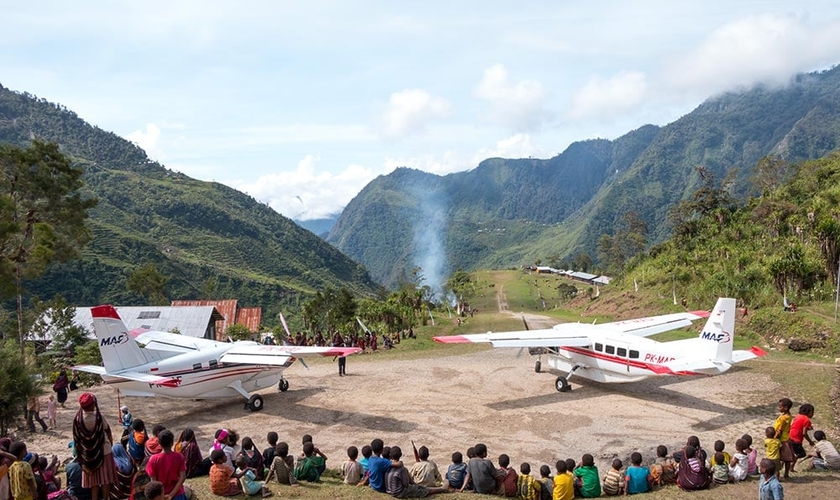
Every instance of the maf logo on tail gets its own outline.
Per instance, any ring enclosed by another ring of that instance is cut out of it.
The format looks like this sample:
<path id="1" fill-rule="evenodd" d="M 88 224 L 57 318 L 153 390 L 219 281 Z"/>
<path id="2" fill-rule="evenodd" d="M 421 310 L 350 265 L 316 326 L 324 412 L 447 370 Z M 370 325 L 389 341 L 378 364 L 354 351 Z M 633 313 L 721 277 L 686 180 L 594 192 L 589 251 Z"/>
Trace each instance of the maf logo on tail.
<path id="1" fill-rule="evenodd" d="M 105 346 L 113 346 L 123 344 L 129 341 L 129 337 L 127 333 L 123 333 L 118 335 L 107 338 L 103 338 L 100 342 L 100 347 Z"/>
<path id="2" fill-rule="evenodd" d="M 700 338 L 713 341 L 720 343 L 727 343 L 731 342 L 731 335 L 727 332 L 713 333 L 707 332 L 703 332 Z"/>

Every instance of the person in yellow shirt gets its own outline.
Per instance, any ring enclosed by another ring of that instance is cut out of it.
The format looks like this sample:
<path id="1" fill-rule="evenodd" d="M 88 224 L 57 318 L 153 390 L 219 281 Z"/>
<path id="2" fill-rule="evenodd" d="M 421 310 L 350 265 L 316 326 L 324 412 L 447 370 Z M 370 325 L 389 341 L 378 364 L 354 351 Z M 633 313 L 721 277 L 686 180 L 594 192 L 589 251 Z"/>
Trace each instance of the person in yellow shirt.
<path id="1" fill-rule="evenodd" d="M 774 461 L 776 474 L 779 475 L 781 469 L 780 464 L 781 464 L 780 457 L 780 450 L 781 444 L 779 439 L 775 437 L 776 432 L 774 427 L 766 427 L 765 434 L 765 454 L 766 458 Z"/>
<path id="2" fill-rule="evenodd" d="M 792 419 L 790 412 L 793 402 L 788 398 L 781 398 L 778 402 L 778 407 L 779 415 L 774 423 L 775 437 L 781 442 L 780 451 L 780 459 L 784 467 L 784 478 L 788 478 L 790 470 L 795 459 L 790 440 L 790 430 Z"/>
<path id="3" fill-rule="evenodd" d="M 553 500 L 573 500 L 574 496 L 574 486 L 573 477 L 567 474 L 567 467 L 564 460 L 558 460 L 556 463 L 556 471 L 557 473 L 554 479 Z"/>
<path id="4" fill-rule="evenodd" d="M 17 458 L 11 465 L 9 469 L 9 478 L 12 497 L 16 500 L 33 500 L 37 498 L 37 487 L 32 469 L 30 464 L 23 460 L 27 453 L 26 443 L 20 441 L 16 441 L 11 444 L 8 451 Z"/>

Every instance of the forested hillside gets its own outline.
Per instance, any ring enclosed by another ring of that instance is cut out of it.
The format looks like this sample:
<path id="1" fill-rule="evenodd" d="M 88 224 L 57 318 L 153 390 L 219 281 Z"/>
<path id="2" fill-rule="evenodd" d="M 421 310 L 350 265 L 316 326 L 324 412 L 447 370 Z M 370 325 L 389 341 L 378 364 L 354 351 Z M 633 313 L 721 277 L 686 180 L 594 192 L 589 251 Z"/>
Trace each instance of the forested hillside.
<path id="1" fill-rule="evenodd" d="M 430 201 L 440 223 L 435 225 L 443 245 L 447 270 L 458 268 L 503 267 L 540 261 L 559 266 L 576 260 L 581 263 L 598 259 L 598 240 L 604 235 L 614 235 L 626 229 L 628 213 L 633 213 L 647 226 L 646 245 L 663 241 L 672 231 L 666 217 L 670 208 L 693 193 L 702 182 L 701 171 L 723 179 L 731 170 L 733 195 L 743 200 L 749 193 L 754 166 L 765 155 L 775 155 L 787 161 L 818 158 L 835 149 L 840 142 L 840 67 L 825 72 L 801 75 L 782 87 L 758 86 L 746 91 L 726 94 L 709 99 L 687 115 L 663 127 L 645 126 L 612 141 L 593 140 L 574 143 L 553 159 L 487 160 L 471 171 L 444 176 L 408 176 L 401 170 L 376 179 L 349 204 L 327 238 L 345 253 L 366 265 L 376 279 L 389 285 L 406 269 L 418 265 L 415 232 L 428 226 Z"/>
<path id="2" fill-rule="evenodd" d="M 365 269 L 322 240 L 247 195 L 220 184 L 196 180 L 151 161 L 140 148 L 114 134 L 90 125 L 63 107 L 0 87 L 0 142 L 26 146 L 32 138 L 58 142 L 63 152 L 84 168 L 88 194 L 100 200 L 89 219 L 93 235 L 80 260 L 51 267 L 44 277 L 25 285 L 30 292 L 46 299 L 60 293 L 72 304 L 87 305 L 105 302 L 127 305 L 144 303 L 146 299 L 126 289 L 127 277 L 140 266 L 151 263 L 170 280 L 167 291 L 169 298 L 238 298 L 244 305 L 263 306 L 272 318 L 281 307 L 297 307 L 299 300 L 327 287 L 345 287 L 360 294 L 373 294 L 378 288 Z"/>

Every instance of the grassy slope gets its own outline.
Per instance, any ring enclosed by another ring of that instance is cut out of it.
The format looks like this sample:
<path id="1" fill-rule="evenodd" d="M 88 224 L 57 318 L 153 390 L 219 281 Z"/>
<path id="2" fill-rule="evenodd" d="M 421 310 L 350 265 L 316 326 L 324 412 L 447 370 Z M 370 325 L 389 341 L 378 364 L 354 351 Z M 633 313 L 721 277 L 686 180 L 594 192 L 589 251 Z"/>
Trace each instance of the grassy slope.
<path id="1" fill-rule="evenodd" d="M 354 362 L 364 363 L 392 357 L 425 358 L 459 354 L 489 348 L 483 345 L 443 345 L 434 343 L 430 338 L 434 335 L 460 334 L 522 328 L 521 320 L 507 314 L 497 314 L 496 291 L 503 286 L 511 312 L 548 314 L 560 321 L 601 321 L 666 313 L 683 309 L 673 305 L 671 299 L 649 291 L 633 294 L 605 287 L 597 300 L 578 298 L 560 308 L 542 310 L 537 291 L 554 306 L 559 299 L 551 296 L 558 282 L 565 279 L 554 276 L 525 274 L 518 271 L 482 271 L 474 274 L 478 284 L 477 293 L 470 303 L 480 311 L 474 318 L 466 318 L 460 327 L 444 312 L 435 312 L 435 324 L 417 328 L 418 340 L 404 340 L 396 349 L 358 357 Z M 802 354 L 785 351 L 771 351 L 765 358 L 750 363 L 746 369 L 755 370 L 768 374 L 788 390 L 785 395 L 797 402 L 810 401 L 817 409 L 814 420 L 815 427 L 826 429 L 831 442 L 840 443 L 836 417 L 830 409 L 829 390 L 837 375 L 837 367 L 826 354 Z M 296 488 L 271 484 L 272 491 L 284 497 L 353 499 L 386 498 L 381 494 L 373 492 L 368 488 L 352 487 L 341 484 L 336 472 L 330 471 L 321 484 L 306 484 Z M 824 489 L 835 487 L 840 478 L 840 473 L 797 473 L 793 481 L 785 483 L 787 498 L 826 498 Z M 717 487 L 708 491 L 691 493 L 691 498 L 697 500 L 733 500 L 756 496 L 757 481 L 751 480 L 742 484 Z M 687 494 L 670 485 L 640 498 L 656 500 L 685 498 Z M 187 481 L 202 498 L 212 498 L 207 478 Z M 762 341 L 753 334 L 739 335 L 735 346 L 742 348 Z M 682 331 L 659 336 L 659 341 L 695 335 L 694 331 Z M 472 494 L 451 494 L 444 497 L 452 500 L 483 497 Z M 802 312 L 833 318 L 822 307 Z M 768 398 L 782 397 L 767 393 Z M 313 364 L 330 360 L 314 360 Z M 697 308 L 712 306 L 704 303 Z"/>

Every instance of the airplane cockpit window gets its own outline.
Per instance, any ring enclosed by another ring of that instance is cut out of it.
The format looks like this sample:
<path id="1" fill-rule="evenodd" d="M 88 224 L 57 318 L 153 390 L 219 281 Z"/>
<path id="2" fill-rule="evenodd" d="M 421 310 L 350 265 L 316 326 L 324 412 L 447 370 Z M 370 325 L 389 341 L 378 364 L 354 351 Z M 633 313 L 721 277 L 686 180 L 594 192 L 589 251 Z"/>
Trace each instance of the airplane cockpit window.
<path id="1" fill-rule="evenodd" d="M 629 353 L 629 358 L 634 359 L 638 359 L 639 357 L 639 351 L 635 350 L 630 350 Z"/>
<path id="2" fill-rule="evenodd" d="M 601 352 L 603 352 L 603 345 L 600 343 L 595 343 L 595 350 Z"/>
<path id="3" fill-rule="evenodd" d="M 615 347 L 613 346 L 607 345 L 605 351 L 608 354 L 614 354 L 615 352 Z"/>
<path id="4" fill-rule="evenodd" d="M 622 357 L 626 357 L 627 355 L 627 350 L 624 348 L 618 348 L 617 351 L 617 355 Z"/>

